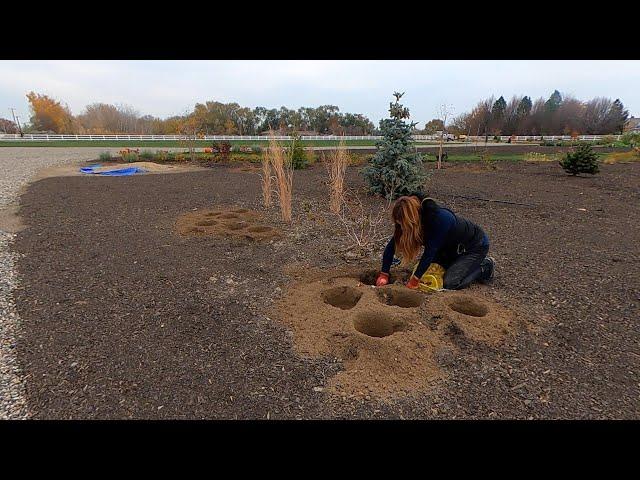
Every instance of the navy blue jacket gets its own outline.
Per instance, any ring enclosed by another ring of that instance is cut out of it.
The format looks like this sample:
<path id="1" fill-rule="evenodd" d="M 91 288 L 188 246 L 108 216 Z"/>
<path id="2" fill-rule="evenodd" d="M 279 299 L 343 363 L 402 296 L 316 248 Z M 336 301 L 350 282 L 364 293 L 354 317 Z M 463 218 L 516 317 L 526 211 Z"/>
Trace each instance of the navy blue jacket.
<path id="1" fill-rule="evenodd" d="M 470 221 L 456 215 L 450 210 L 440 206 L 432 199 L 420 193 L 412 194 L 421 200 L 421 221 L 423 229 L 423 238 L 425 249 L 415 273 L 416 277 L 421 278 L 438 253 L 443 251 L 452 256 L 484 244 L 488 245 L 488 238 L 481 227 Z M 395 253 L 395 244 L 393 236 L 384 251 L 383 257 L 382 272 L 389 273 Z"/>

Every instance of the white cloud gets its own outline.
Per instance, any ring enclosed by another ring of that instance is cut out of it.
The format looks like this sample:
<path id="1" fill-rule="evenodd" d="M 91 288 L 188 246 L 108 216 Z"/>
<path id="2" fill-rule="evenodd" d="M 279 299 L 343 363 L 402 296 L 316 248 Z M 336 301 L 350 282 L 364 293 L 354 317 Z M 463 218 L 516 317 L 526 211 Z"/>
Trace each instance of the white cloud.
<path id="1" fill-rule="evenodd" d="M 423 123 L 436 116 L 440 103 L 454 104 L 456 114 L 470 109 L 477 101 L 490 95 L 510 97 L 515 94 L 547 97 L 555 89 L 572 94 L 581 99 L 603 96 L 621 99 L 633 114 L 640 115 L 640 61 L 477 61 L 268 61 L 0 61 L 0 117 L 10 107 L 15 107 L 24 119 L 29 115 L 25 94 L 31 90 L 50 95 L 67 103 L 76 115 L 88 104 L 95 102 L 124 103 L 132 106 L 141 112 L 161 116 L 183 113 L 196 103 L 211 100 L 227 102 L 235 101 L 241 105 L 296 108 L 305 105 L 335 104 L 345 111 L 366 113 L 375 123 L 386 114 L 393 90 L 406 91 L 405 103 L 410 109 L 415 120 Z"/>

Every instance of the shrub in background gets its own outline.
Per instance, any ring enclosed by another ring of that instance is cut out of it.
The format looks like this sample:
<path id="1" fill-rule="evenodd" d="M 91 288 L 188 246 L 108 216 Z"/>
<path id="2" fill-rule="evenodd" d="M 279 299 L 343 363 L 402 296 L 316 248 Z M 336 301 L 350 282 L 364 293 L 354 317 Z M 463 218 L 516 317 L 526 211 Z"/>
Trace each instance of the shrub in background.
<path id="1" fill-rule="evenodd" d="M 123 153 L 122 157 L 124 161 L 129 163 L 138 161 L 138 154 L 134 152 L 126 152 L 128 153 Z"/>
<path id="2" fill-rule="evenodd" d="M 155 156 L 156 161 L 163 162 L 175 161 L 175 154 L 172 152 L 164 150 L 157 150 Z"/>
<path id="3" fill-rule="evenodd" d="M 291 160 L 293 168 L 296 170 L 307 168 L 309 161 L 307 154 L 302 145 L 300 136 L 296 134 L 293 134 L 291 143 L 288 148 L 288 155 Z"/>
<path id="4" fill-rule="evenodd" d="M 112 160 L 112 156 L 110 152 L 107 151 L 105 152 L 100 153 L 99 158 L 100 161 L 103 162 L 108 162 Z"/>
<path id="5" fill-rule="evenodd" d="M 310 166 L 314 164 L 317 160 L 317 155 L 315 151 L 311 150 L 305 150 L 305 154 L 307 159 L 307 165 Z"/>
<path id="6" fill-rule="evenodd" d="M 629 132 L 621 136 L 620 142 L 621 141 L 625 146 L 640 146 L 640 133 L 633 132 Z"/>
<path id="7" fill-rule="evenodd" d="M 376 142 L 377 153 L 370 159 L 368 166 L 364 168 L 362 172 L 369 186 L 371 193 L 381 195 L 388 199 L 396 198 L 402 195 L 406 195 L 421 189 L 427 177 L 422 164 L 422 156 L 416 152 L 412 144 L 411 136 L 416 123 L 409 123 L 405 121 L 409 116 L 409 110 L 401 105 L 399 101 L 403 94 L 395 92 L 396 101 L 390 104 L 390 118 L 381 120 L 380 127 L 383 139 Z"/>
<path id="8" fill-rule="evenodd" d="M 493 169 L 497 169 L 496 160 L 492 157 L 490 152 L 485 148 L 482 152 L 480 156 L 480 160 L 483 165 L 487 168 Z"/>
<path id="9" fill-rule="evenodd" d="M 212 146 L 212 150 L 215 155 L 217 160 L 222 162 L 226 162 L 230 160 L 232 145 L 228 142 L 224 141 L 222 142 L 215 142 Z"/>
<path id="10" fill-rule="evenodd" d="M 154 154 L 152 151 L 148 150 L 144 150 L 139 154 L 139 158 L 145 161 L 150 161 L 154 159 Z"/>
<path id="11" fill-rule="evenodd" d="M 563 169 L 568 173 L 572 175 L 577 175 L 581 173 L 595 174 L 599 172 L 598 163 L 598 156 L 590 145 L 580 145 L 573 151 L 567 153 L 564 159 L 559 162 Z"/>

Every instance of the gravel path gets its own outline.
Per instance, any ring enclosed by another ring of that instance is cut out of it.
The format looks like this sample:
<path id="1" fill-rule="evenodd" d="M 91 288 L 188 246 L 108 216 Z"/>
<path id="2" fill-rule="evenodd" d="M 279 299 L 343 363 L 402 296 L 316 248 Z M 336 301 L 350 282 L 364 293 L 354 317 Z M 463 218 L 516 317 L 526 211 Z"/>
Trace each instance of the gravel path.
<path id="1" fill-rule="evenodd" d="M 24 390 L 24 381 L 14 351 L 20 323 L 20 319 L 14 305 L 13 292 L 18 286 L 15 264 L 18 256 L 11 252 L 11 245 L 15 238 L 15 234 L 5 231 L 0 224 L 0 419 L 22 419 L 31 417 L 26 405 Z M 8 207 L 15 206 L 21 189 L 43 168 L 96 158 L 105 148 L 76 148 L 2 147 L 0 151 L 0 213 Z M 119 149 L 108 149 L 114 153 Z"/>

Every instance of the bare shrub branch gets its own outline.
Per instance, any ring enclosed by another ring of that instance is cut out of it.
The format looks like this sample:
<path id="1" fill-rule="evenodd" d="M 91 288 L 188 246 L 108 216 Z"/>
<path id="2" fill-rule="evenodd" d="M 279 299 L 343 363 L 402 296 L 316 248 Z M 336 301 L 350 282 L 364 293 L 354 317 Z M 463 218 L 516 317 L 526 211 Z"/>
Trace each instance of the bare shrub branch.
<path id="1" fill-rule="evenodd" d="M 373 211 L 365 206 L 357 192 L 347 188 L 344 192 L 341 207 L 337 216 L 344 229 L 345 235 L 351 244 L 349 248 L 356 248 L 364 252 L 385 238 L 386 235 L 382 228 L 388 215 L 389 201 Z"/>

